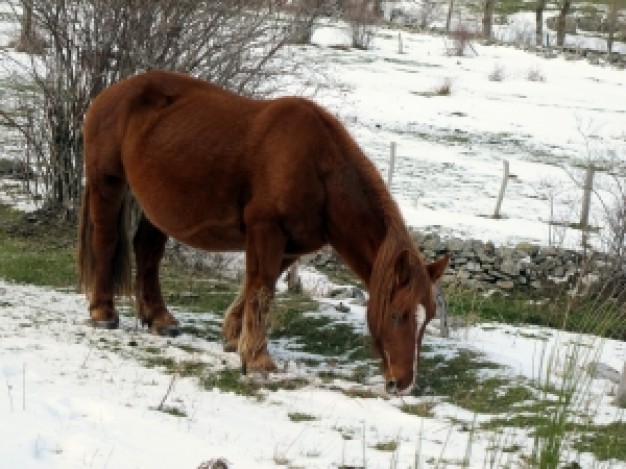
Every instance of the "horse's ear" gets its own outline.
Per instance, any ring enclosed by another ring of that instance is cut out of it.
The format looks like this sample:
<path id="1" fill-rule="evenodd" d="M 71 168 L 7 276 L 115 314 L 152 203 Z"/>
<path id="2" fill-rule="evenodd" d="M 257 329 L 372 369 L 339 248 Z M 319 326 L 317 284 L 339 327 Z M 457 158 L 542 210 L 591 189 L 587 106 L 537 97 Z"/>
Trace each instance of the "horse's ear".
<path id="1" fill-rule="evenodd" d="M 395 277 L 395 282 L 394 284 L 395 288 L 400 288 L 406 286 L 411 280 L 413 269 L 412 271 L 411 253 L 407 250 L 403 250 L 396 256 L 394 273 Z"/>
<path id="2" fill-rule="evenodd" d="M 432 283 L 435 283 L 441 278 L 447 267 L 450 259 L 450 254 L 449 252 L 435 261 L 427 265 L 427 270 L 431 279 Z"/>

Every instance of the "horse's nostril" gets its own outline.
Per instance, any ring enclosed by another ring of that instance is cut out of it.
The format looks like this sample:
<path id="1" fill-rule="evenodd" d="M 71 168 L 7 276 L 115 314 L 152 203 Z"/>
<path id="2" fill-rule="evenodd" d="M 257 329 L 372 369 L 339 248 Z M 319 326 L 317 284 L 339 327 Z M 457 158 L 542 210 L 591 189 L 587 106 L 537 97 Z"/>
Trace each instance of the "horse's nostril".
<path id="1" fill-rule="evenodd" d="M 392 394 L 398 393 L 397 392 L 398 390 L 397 383 L 394 379 L 390 380 L 386 383 L 386 392 Z"/>

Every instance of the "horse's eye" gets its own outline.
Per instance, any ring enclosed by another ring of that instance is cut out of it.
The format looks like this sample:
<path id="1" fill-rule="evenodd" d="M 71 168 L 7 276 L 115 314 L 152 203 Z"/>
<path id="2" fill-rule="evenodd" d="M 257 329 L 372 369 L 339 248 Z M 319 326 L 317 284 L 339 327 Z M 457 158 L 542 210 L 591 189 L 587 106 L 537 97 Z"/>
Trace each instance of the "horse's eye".
<path id="1" fill-rule="evenodd" d="M 407 321 L 407 313 L 395 312 L 391 314 L 391 319 L 393 323 L 397 324 L 401 324 Z"/>

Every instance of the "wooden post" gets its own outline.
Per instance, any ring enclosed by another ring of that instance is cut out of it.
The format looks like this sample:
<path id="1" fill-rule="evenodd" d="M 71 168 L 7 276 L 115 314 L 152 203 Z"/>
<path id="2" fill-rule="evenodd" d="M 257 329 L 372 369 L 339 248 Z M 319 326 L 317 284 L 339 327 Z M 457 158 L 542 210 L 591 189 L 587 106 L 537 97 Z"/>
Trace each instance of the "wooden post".
<path id="1" fill-rule="evenodd" d="M 446 24 L 445 29 L 446 33 L 450 33 L 452 15 L 453 13 L 454 4 L 454 0 L 449 0 L 448 5 L 448 9 L 446 19 Z"/>
<path id="2" fill-rule="evenodd" d="M 593 180 L 595 172 L 595 168 L 592 165 L 587 168 L 583 189 L 584 191 L 582 205 L 580 223 L 580 227 L 582 231 L 582 245 L 584 248 L 587 244 L 589 225 L 589 215 L 591 196 L 593 185 Z"/>
<path id="3" fill-rule="evenodd" d="M 403 54 L 403 44 L 402 35 L 400 31 L 398 34 L 398 52 L 399 54 Z"/>
<path id="4" fill-rule="evenodd" d="M 619 384 L 617 393 L 616 402 L 618 406 L 626 408 L 626 362 L 625 360 L 622 373 L 621 380 Z"/>
<path id="5" fill-rule="evenodd" d="M 443 292 L 439 284 L 435 288 L 436 313 L 439 317 L 440 321 L 440 329 L 441 337 L 445 338 L 449 338 L 450 334 L 448 317 L 447 304 L 444 297 Z"/>
<path id="6" fill-rule="evenodd" d="M 388 179 L 387 183 L 389 189 L 391 188 L 394 169 L 395 165 L 396 151 L 396 142 L 392 141 L 391 143 L 390 154 L 390 160 L 388 172 Z"/>
<path id="7" fill-rule="evenodd" d="M 509 177 L 509 164 L 508 160 L 503 160 L 503 166 L 504 172 L 500 190 L 494 214 L 494 218 L 499 219 L 501 216 L 500 212 Z"/>
<path id="8" fill-rule="evenodd" d="M 296 260 L 291 266 L 288 271 L 286 278 L 287 283 L 288 291 L 292 293 L 300 293 L 302 290 L 302 286 L 300 278 L 298 273 L 299 267 L 299 260 Z"/>

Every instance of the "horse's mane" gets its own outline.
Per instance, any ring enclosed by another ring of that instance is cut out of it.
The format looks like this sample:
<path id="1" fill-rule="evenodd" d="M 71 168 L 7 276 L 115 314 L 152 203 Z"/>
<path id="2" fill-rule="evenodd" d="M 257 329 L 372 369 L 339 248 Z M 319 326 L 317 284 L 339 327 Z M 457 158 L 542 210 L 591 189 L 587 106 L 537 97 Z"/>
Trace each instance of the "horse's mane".
<path id="1" fill-rule="evenodd" d="M 371 332 L 380 335 L 381 327 L 392 312 L 389 306 L 394 288 L 397 288 L 398 276 L 408 279 L 395 294 L 398 302 L 403 305 L 414 307 L 419 294 L 419 287 L 427 284 L 425 265 L 409 233 L 399 208 L 390 193 L 378 170 L 365 154 L 343 125 L 326 110 L 318 108 L 320 114 L 332 130 L 334 142 L 338 144 L 337 152 L 349 161 L 349 170 L 358 173 L 359 178 L 365 187 L 371 210 L 382 215 L 378 229 L 382 239 L 371 267 L 369 278 L 363 278 L 367 283 L 369 293 L 368 310 L 368 322 Z"/>
<path id="2" fill-rule="evenodd" d="M 426 280 L 423 260 L 414 245 L 402 220 L 392 216 L 388 221 L 387 233 L 378 251 L 372 270 L 369 286 L 368 321 L 371 331 L 380 335 L 382 326 L 386 323 L 389 315 L 400 311 L 391 311 L 390 304 L 394 288 L 399 288 L 396 292 L 396 301 L 400 304 L 415 307 L 415 303 L 419 293 L 419 288 Z M 409 281 L 398 280 L 403 276 Z M 398 271 L 403 269 L 403 273 Z"/>

